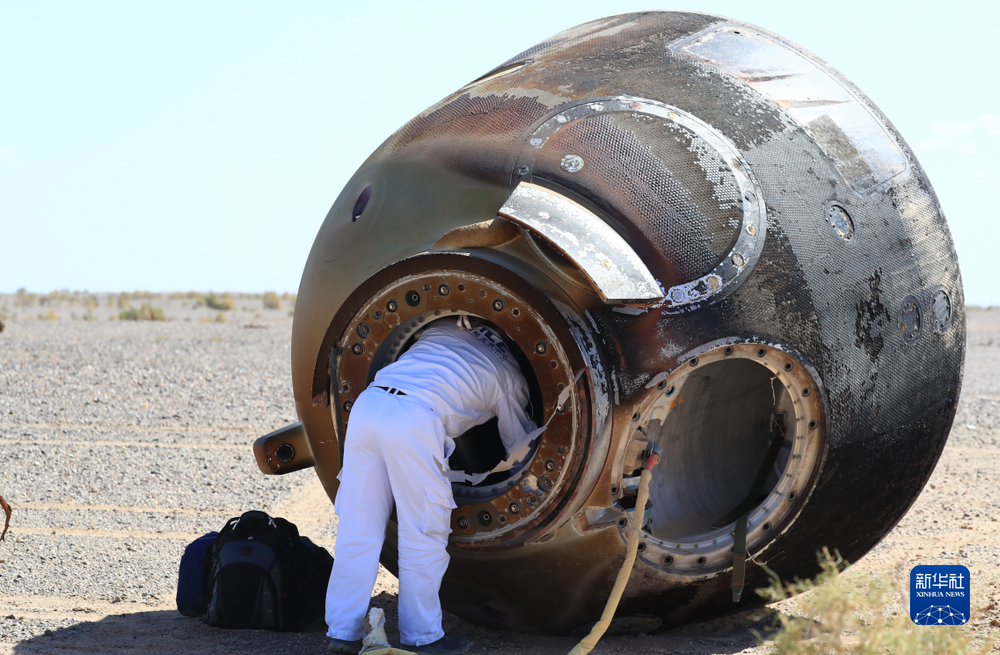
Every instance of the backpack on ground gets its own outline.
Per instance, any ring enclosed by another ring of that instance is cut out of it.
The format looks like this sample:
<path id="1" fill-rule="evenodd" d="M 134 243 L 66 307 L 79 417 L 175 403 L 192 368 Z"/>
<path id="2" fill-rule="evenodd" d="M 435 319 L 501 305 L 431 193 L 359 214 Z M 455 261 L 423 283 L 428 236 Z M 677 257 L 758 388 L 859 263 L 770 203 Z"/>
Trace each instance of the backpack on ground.
<path id="1" fill-rule="evenodd" d="M 216 627 L 266 629 L 278 631 L 303 631 L 323 628 L 326 586 L 334 560 L 325 549 L 300 536 L 295 525 L 282 518 L 273 518 L 261 511 L 248 511 L 238 518 L 231 519 L 219 533 L 205 560 L 202 578 L 209 623 Z"/>
<path id="2" fill-rule="evenodd" d="M 203 577 L 206 560 L 210 559 L 218 533 L 213 531 L 206 534 L 192 542 L 186 547 L 180 562 L 176 600 L 178 611 L 185 616 L 199 616 L 208 612 L 208 605 Z"/>

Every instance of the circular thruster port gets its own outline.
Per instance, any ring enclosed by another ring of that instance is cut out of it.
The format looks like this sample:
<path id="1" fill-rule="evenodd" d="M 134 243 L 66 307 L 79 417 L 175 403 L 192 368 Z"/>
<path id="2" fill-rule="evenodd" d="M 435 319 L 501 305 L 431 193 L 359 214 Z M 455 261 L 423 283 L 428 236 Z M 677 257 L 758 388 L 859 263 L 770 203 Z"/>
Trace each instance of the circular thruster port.
<path id="1" fill-rule="evenodd" d="M 908 345 L 916 341 L 920 334 L 922 326 L 922 318 L 919 303 L 914 296 L 908 296 L 901 302 L 899 317 L 899 328 L 904 343 Z"/>
<path id="2" fill-rule="evenodd" d="M 840 203 L 830 202 L 826 208 L 826 219 L 832 229 L 834 234 L 845 242 L 850 242 L 854 239 L 855 231 L 854 222 L 847 210 Z"/>
<path id="3" fill-rule="evenodd" d="M 943 286 L 938 286 L 934 291 L 931 302 L 931 320 L 934 326 L 935 332 L 942 333 L 950 327 L 952 320 L 952 305 L 950 296 L 947 291 Z"/>

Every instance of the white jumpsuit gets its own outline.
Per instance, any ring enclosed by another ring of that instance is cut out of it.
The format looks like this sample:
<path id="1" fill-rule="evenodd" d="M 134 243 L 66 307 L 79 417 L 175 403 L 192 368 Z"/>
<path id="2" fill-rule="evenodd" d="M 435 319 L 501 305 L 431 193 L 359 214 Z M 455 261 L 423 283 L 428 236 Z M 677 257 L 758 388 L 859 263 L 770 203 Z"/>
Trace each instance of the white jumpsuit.
<path id="1" fill-rule="evenodd" d="M 346 435 L 344 462 L 334 506 L 339 519 L 334 566 L 327 591 L 326 616 L 329 637 L 352 641 L 363 638 L 363 625 L 377 573 L 387 522 L 395 500 L 399 529 L 399 629 L 403 645 L 425 645 L 443 637 L 439 589 L 450 558 L 446 549 L 454 500 L 449 479 L 447 458 L 454 449 L 454 438 L 496 415 L 501 438 L 508 451 L 535 428 L 524 409 L 528 402 L 528 389 L 520 369 L 501 338 L 486 326 L 464 331 L 448 321 L 432 324 L 400 359 L 379 371 L 370 387 L 360 394 L 352 409 Z M 401 390 L 405 395 L 392 393 L 378 387 Z"/>

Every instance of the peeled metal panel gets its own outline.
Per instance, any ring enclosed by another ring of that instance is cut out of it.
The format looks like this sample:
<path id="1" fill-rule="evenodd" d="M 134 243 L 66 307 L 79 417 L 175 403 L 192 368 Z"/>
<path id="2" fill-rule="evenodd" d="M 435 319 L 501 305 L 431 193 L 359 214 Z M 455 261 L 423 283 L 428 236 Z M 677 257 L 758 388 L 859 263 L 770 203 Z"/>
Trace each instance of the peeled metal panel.
<path id="1" fill-rule="evenodd" d="M 604 301 L 610 303 L 652 303 L 663 299 L 664 295 L 658 283 L 631 246 L 600 218 L 585 208 L 563 196 L 536 185 L 521 182 L 499 211 L 499 215 L 524 227 L 543 237 L 574 263 L 587 278 Z"/>
<path id="2" fill-rule="evenodd" d="M 826 155 L 834 159 L 837 170 L 856 193 L 865 196 L 881 191 L 891 184 L 904 181 L 909 173 L 908 162 L 897 142 L 861 99 L 832 73 L 797 51 L 743 25 L 722 25 L 669 46 L 673 52 L 693 57 L 736 77 L 780 107 L 817 142 Z"/>

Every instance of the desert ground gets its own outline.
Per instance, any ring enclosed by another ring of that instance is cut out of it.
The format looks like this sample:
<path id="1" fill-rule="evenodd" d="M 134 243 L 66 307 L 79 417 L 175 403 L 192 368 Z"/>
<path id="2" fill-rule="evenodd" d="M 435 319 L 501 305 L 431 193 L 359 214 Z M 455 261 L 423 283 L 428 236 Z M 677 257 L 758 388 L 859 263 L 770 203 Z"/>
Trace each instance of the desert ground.
<path id="1" fill-rule="evenodd" d="M 178 562 L 187 543 L 251 508 L 295 521 L 301 532 L 335 553 L 336 517 L 312 470 L 281 476 L 262 476 L 250 448 L 255 438 L 295 420 L 289 369 L 289 347 L 294 297 L 264 299 L 260 294 L 235 294 L 205 298 L 204 294 L 94 294 L 61 292 L 41 296 L 0 294 L 0 491 L 13 507 L 10 531 L 0 546 L 0 653 L 324 653 L 326 641 L 321 633 L 296 634 L 214 629 L 199 619 L 180 616 L 174 603 Z M 969 309 L 968 351 L 960 406 L 947 447 L 926 489 L 900 524 L 872 552 L 849 569 L 846 576 L 878 575 L 908 579 L 909 569 L 917 563 L 966 565 L 972 573 L 973 616 L 964 630 L 982 636 L 1000 627 L 1000 514 L 1000 309 Z M 762 654 L 772 650 L 755 635 L 778 612 L 795 613 L 801 598 L 656 635 L 621 634 L 605 637 L 595 653 Z M 575 639 L 513 634 L 480 628 L 446 614 L 446 630 L 470 636 L 474 653 L 567 653 Z M 395 639 L 396 580 L 382 570 L 372 603 L 387 610 L 389 638 Z M 119 315 L 146 304 L 163 312 L 164 321 L 122 320 Z"/>

